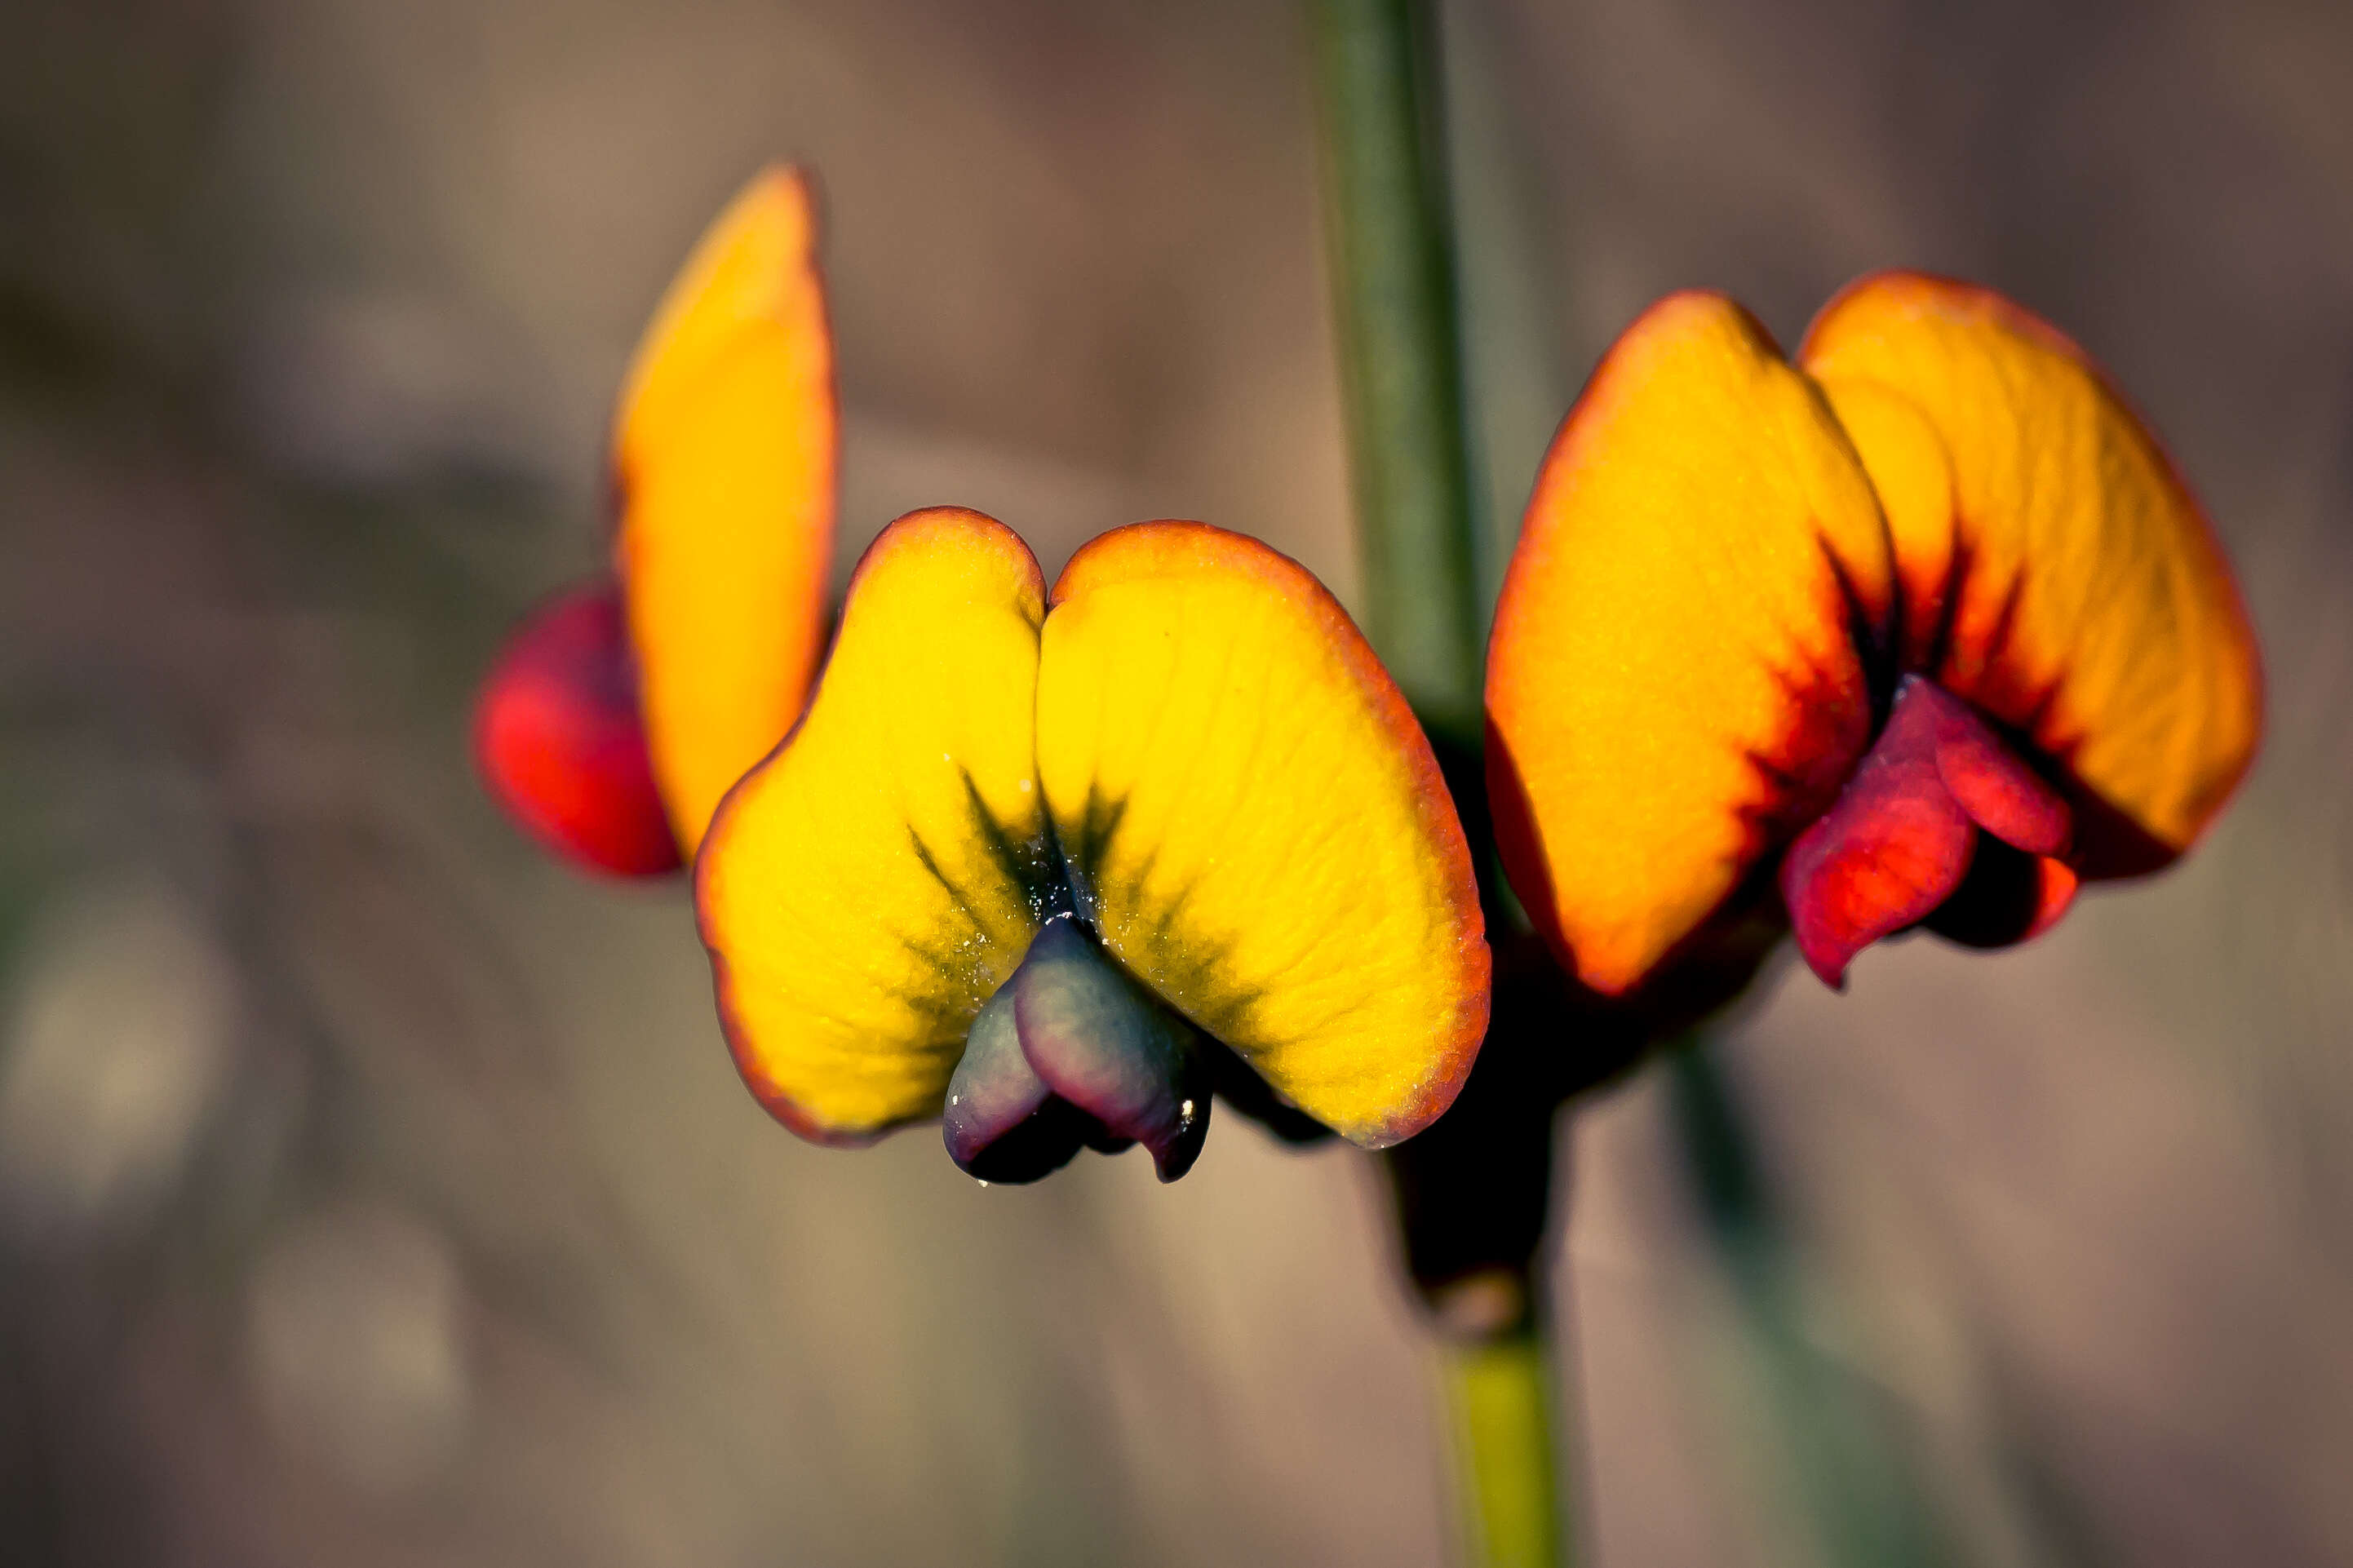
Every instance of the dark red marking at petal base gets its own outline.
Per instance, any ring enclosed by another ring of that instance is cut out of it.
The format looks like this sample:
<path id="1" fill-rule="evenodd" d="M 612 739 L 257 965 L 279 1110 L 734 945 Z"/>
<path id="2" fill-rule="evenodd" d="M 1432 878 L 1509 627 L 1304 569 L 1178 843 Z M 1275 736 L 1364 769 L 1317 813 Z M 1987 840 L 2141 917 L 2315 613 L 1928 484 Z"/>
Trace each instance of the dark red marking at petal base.
<path id="1" fill-rule="evenodd" d="M 475 763 L 490 794 L 521 826 L 560 857 L 589 869 L 617 876 L 653 876 L 677 870 L 682 863 L 655 783 L 638 708 L 635 671 L 617 588 L 603 583 L 563 594 L 529 616 L 503 646 L 477 698 L 473 726 Z"/>
<path id="2" fill-rule="evenodd" d="M 2035 933 L 2057 919 L 2073 895 L 2074 875 L 2057 857 L 2068 849 L 2073 820 L 2065 802 L 1968 704 L 1916 675 L 1900 682 L 1887 723 L 1829 811 L 1797 838 L 1784 858 L 1778 879 L 1801 954 L 1824 983 L 1841 988 L 1846 966 L 1865 945 L 1924 921 L 1975 945 L 2000 945 Z M 1979 855 L 1980 830 L 1995 842 Z"/>

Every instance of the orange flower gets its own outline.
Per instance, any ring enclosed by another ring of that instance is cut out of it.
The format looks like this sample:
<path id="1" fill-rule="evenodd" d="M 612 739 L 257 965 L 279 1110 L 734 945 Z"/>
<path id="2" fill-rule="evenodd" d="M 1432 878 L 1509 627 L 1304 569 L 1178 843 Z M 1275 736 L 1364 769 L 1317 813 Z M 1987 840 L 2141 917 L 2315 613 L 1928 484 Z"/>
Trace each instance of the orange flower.
<path id="1" fill-rule="evenodd" d="M 524 621 L 484 684 L 474 723 L 477 763 L 495 798 L 552 849 L 588 868 L 623 875 L 662 874 L 691 856 L 722 795 L 783 736 L 801 710 L 819 652 L 836 500 L 837 433 L 831 353 L 808 187 L 799 172 L 778 167 L 754 179 L 705 234 L 655 313 L 626 381 L 614 420 L 611 463 L 618 518 L 614 546 L 617 577 L 565 593 Z"/>
<path id="2" fill-rule="evenodd" d="M 1918 923 L 1978 946 L 2022 940 L 2063 913 L 2079 881 L 2151 871 L 2186 849 L 2217 813 L 2252 760 L 2262 722 L 2257 647 L 2226 563 L 2199 507 L 2151 436 L 2078 347 L 2020 307 L 1975 286 L 1894 272 L 1853 284 L 1815 320 L 1793 367 L 1737 304 L 1710 293 L 1681 293 L 1651 308 L 1616 343 L 1560 430 L 1539 477 L 1498 610 L 1488 667 L 1490 789 L 1514 888 L 1566 964 L 1599 993 L 1626 994 L 1778 889 L 1804 957 L 1833 986 L 1862 946 Z"/>

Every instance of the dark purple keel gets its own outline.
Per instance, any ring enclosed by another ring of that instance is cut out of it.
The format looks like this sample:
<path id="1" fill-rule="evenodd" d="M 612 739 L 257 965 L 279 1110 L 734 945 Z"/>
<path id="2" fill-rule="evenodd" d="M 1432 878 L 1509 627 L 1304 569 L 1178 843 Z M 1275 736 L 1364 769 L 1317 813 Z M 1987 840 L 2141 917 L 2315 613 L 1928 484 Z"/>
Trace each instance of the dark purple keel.
<path id="1" fill-rule="evenodd" d="M 1174 1181 L 1192 1166 L 1207 1133 L 1213 1084 L 1210 1059 L 1194 1028 L 1131 980 L 1080 921 L 1066 916 L 1050 921 L 1033 941 L 1020 965 L 974 1020 L 965 1053 L 951 1080 L 944 1120 L 946 1148 L 960 1167 L 983 1181 L 1031 1182 L 1063 1165 L 1083 1146 L 1115 1153 L 1141 1142 L 1152 1154 L 1161 1181 Z"/>

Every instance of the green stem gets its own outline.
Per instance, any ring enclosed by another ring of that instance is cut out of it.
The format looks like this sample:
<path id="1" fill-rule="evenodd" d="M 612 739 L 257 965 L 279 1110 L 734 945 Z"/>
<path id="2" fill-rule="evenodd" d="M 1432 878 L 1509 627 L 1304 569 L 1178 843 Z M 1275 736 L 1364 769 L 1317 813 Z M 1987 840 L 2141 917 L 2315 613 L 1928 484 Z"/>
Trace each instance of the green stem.
<path id="1" fill-rule="evenodd" d="M 1428 0 L 1308 0 L 1316 72 L 1326 236 L 1351 462 L 1366 633 L 1442 752 L 1475 760 L 1482 739 L 1483 653 L 1452 215 L 1448 198 L 1433 16 Z M 1469 1563 L 1486 1568 L 1550 1568 L 1564 1559 L 1546 1315 L 1539 1305 L 1522 1327 L 1442 1348 L 1442 1379 L 1459 1459 L 1458 1489 Z M 1492 844 L 1473 843 L 1474 858 L 1491 860 Z"/>
<path id="2" fill-rule="evenodd" d="M 1457 1485 L 1461 1494 L 1464 1562 L 1481 1568 L 1552 1568 L 1564 1560 L 1557 1496 L 1559 1483 L 1552 1438 L 1551 1374 L 1542 1336 L 1533 1328 L 1496 1339 L 1449 1343 L 1442 1350 L 1441 1373 L 1456 1456 Z"/>
<path id="3" fill-rule="evenodd" d="M 1482 658 L 1451 217 L 1447 199 L 1430 12 L 1423 0 L 1309 0 L 1316 66 L 1326 237 L 1346 410 L 1367 635 L 1426 724 L 1451 740 L 1477 743 L 1482 709 Z"/>

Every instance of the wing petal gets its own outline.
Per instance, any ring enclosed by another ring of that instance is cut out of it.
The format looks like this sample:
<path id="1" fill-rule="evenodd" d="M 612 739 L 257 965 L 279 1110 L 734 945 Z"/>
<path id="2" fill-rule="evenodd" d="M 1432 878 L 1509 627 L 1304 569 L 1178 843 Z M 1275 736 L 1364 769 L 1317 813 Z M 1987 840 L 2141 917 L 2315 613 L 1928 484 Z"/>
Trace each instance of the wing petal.
<path id="1" fill-rule="evenodd" d="M 1111 953 L 1180 1013 L 1238 1053 L 1289 1101 L 1357 1142 L 1376 1145 L 1410 1135 L 1450 1104 L 1485 1031 L 1490 960 L 1467 844 L 1430 747 L 1398 691 L 1342 608 L 1306 570 L 1254 541 L 1198 523 L 1156 522 L 1114 531 L 1081 551 L 1057 584 L 1042 641 L 1038 726 L 1040 777 L 1082 907 Z"/>
<path id="2" fill-rule="evenodd" d="M 1893 629 L 1894 597 L 1885 523 L 1862 467 L 1820 396 L 1739 306 L 1718 295 L 1685 292 L 1654 305 L 1613 346 L 1558 433 L 1539 476 L 1499 605 L 1488 658 L 1489 784 L 1504 863 L 1528 912 L 1586 984 L 1612 994 L 1630 989 L 1726 901 L 1757 861 L 1827 807 L 1871 740 L 1876 653 Z"/>
<path id="3" fill-rule="evenodd" d="M 839 636 L 807 713 L 789 739 L 726 797 L 697 863 L 697 902 L 730 1042 L 746 1082 L 778 1118 L 807 1136 L 856 1140 L 936 1114 L 975 1016 L 1019 963 L 1060 880 L 1036 781 L 1033 734 L 1043 582 L 1027 547 L 1007 528 L 974 512 L 944 510 L 914 513 L 890 525 L 865 554 L 850 586 Z"/>

